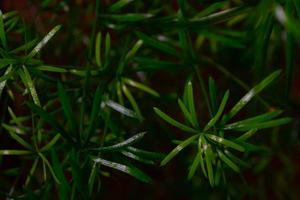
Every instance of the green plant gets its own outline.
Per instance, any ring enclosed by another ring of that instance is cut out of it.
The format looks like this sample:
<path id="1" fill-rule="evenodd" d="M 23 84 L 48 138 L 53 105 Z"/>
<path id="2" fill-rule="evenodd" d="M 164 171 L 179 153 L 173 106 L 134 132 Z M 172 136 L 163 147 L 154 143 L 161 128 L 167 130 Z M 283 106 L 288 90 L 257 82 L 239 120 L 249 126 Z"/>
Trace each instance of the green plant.
<path id="1" fill-rule="evenodd" d="M 212 78 L 210 81 L 210 89 L 211 105 L 214 105 L 212 109 L 213 113 L 213 117 L 209 121 L 203 128 L 199 127 L 198 119 L 194 103 L 192 83 L 188 82 L 184 90 L 183 101 L 178 98 L 178 103 L 186 121 L 190 124 L 188 125 L 183 124 L 175 120 L 157 108 L 153 108 L 157 115 L 172 125 L 186 132 L 193 133 L 194 135 L 181 142 L 162 160 L 161 165 L 165 165 L 182 150 L 186 147 L 196 142 L 196 144 L 198 151 L 192 164 L 189 170 L 188 178 L 191 179 L 194 175 L 198 166 L 200 165 L 204 176 L 208 178 L 211 186 L 218 185 L 220 181 L 221 175 L 225 179 L 223 168 L 224 164 L 239 173 L 240 169 L 237 163 L 247 167 L 247 164 L 231 153 L 231 150 L 242 152 L 258 151 L 262 149 L 246 142 L 250 138 L 260 129 L 275 127 L 291 122 L 291 118 L 287 118 L 273 119 L 282 113 L 279 111 L 275 111 L 269 112 L 246 119 L 232 123 L 227 122 L 232 118 L 256 95 L 273 81 L 280 73 L 280 71 L 276 71 L 266 78 L 253 88 L 238 101 L 228 113 L 224 114 L 224 110 L 229 97 L 229 91 L 226 91 L 218 108 L 217 105 L 215 84 Z M 230 135 L 232 131 L 246 132 L 238 137 L 237 136 L 233 137 Z M 215 170 L 213 170 L 213 166 L 215 166 Z"/>
<path id="2" fill-rule="evenodd" d="M 121 180 L 121 185 L 131 187 L 138 193 L 127 198 L 146 198 L 134 183 L 140 181 L 150 194 L 148 199 L 163 198 L 175 199 L 224 198 L 269 198 L 266 181 L 272 174 L 268 170 L 275 159 L 285 167 L 274 182 L 274 190 L 281 194 L 280 198 L 297 199 L 297 193 L 289 193 L 291 182 L 282 181 L 296 174 L 291 151 L 297 152 L 298 138 L 295 134 L 299 127 L 297 118 L 278 116 L 294 116 L 299 104 L 294 98 L 294 78 L 299 31 L 300 3 L 292 0 L 240 1 L 189 1 L 179 0 L 174 2 L 121 0 L 115 2 L 97 0 L 93 2 L 44 0 L 40 1 L 31 0 L 26 3 L 39 11 L 29 21 L 16 11 L 0 12 L 0 86 L 1 116 L 0 139 L 0 196 L 12 199 L 78 199 L 119 198 L 117 188 L 106 188 L 107 180 Z M 155 196 L 160 180 L 152 169 L 166 172 L 163 191 L 171 196 Z M 259 186 L 246 178 L 249 170 L 258 181 Z M 181 166 L 190 166 L 187 175 L 180 176 Z M 159 162 L 162 167 L 174 158 L 178 157 L 171 167 L 158 168 Z M 182 157 L 179 153 L 188 146 L 192 153 Z M 169 140 L 177 145 L 167 156 Z M 177 107 L 184 121 L 178 120 Z M 174 127 L 165 126 L 163 120 Z M 180 133 L 187 135 L 181 140 Z M 183 90 L 182 97 L 176 95 Z M 170 116 L 162 111 L 167 109 Z M 246 93 L 241 99 L 241 93 Z"/>

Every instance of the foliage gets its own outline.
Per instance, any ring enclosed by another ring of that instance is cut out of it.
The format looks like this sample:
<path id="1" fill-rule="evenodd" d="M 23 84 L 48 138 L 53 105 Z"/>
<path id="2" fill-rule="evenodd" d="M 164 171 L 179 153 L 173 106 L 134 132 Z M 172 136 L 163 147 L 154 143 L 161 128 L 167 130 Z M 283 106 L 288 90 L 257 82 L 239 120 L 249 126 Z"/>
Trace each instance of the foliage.
<path id="1" fill-rule="evenodd" d="M 0 53 L 1 141 L 0 153 L 1 179 L 1 196 L 14 199 L 96 199 L 103 193 L 106 177 L 119 177 L 118 171 L 131 176 L 149 187 L 158 183 L 148 170 L 165 165 L 178 156 L 182 166 L 189 165 L 186 176 L 194 191 L 204 187 L 203 198 L 214 198 L 208 191 L 214 191 L 218 199 L 224 193 L 228 199 L 263 195 L 255 192 L 249 183 L 247 191 L 240 187 L 241 180 L 231 178 L 244 176 L 247 171 L 259 174 L 270 167 L 271 158 L 282 154 L 283 144 L 288 143 L 292 149 L 298 144 L 298 138 L 291 139 L 297 129 L 298 120 L 291 117 L 293 108 L 298 102 L 293 99 L 293 75 L 295 71 L 295 50 L 300 38 L 300 2 L 291 0 L 279 1 L 272 0 L 260 1 L 187 1 L 179 0 L 175 2 L 121 0 L 114 2 L 97 0 L 89 3 L 50 0 L 36 1 L 31 0 L 29 4 L 35 5 L 38 10 L 42 11 L 39 17 L 43 20 L 43 13 L 51 13 L 42 22 L 44 27 L 51 27 L 47 33 L 41 34 L 37 25 L 22 19 L 22 15 L 16 11 L 0 12 Z M 287 188 L 279 188 L 283 195 L 278 198 L 295 198 L 296 194 L 289 194 Z M 182 158 L 179 153 L 188 146 L 192 153 Z M 171 140 L 177 146 L 167 154 L 166 146 Z M 294 162 L 287 156 L 281 156 L 280 160 L 285 163 Z M 279 64 L 277 56 L 281 51 L 285 64 Z M 281 142 L 278 138 L 278 132 L 284 136 Z M 163 171 L 168 171 L 168 166 L 157 169 Z M 182 123 L 176 109 L 181 110 Z M 189 200 L 199 196 L 190 194 Z M 89 19 L 83 26 L 84 16 Z M 67 16 L 61 16 L 59 12 L 64 12 Z M 240 98 L 242 92 L 247 94 Z M 183 140 L 181 134 L 186 135 Z"/>

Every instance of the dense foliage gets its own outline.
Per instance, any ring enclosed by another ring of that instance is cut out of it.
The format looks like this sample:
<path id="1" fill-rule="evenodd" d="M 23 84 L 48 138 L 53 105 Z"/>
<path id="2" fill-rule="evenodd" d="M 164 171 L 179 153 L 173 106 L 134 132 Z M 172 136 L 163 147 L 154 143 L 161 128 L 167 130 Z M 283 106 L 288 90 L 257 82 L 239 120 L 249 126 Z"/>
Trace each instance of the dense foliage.
<path id="1" fill-rule="evenodd" d="M 258 199 L 296 199 L 299 194 L 295 189 L 299 186 L 299 164 L 296 159 L 299 151 L 299 96 L 296 83 L 297 71 L 297 46 L 300 39 L 300 2 L 296 0 L 241 1 L 237 0 L 215 1 L 202 0 L 192 1 L 137 1 L 133 0 L 105 1 L 29 0 L 25 4 L 33 9 L 16 11 L 12 1 L 4 1 L 0 13 L 0 96 L 1 100 L 0 157 L 0 197 L 11 199 L 113 199 L 117 198 L 140 199 L 239 199 L 243 198 Z"/>

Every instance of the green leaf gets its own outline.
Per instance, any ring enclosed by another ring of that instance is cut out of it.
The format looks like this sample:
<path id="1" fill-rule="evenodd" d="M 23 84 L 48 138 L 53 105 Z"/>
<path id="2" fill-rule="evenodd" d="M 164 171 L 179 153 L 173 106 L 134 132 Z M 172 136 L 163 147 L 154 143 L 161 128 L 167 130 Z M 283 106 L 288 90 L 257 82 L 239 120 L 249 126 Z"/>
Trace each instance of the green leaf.
<path id="1" fill-rule="evenodd" d="M 134 1 L 135 0 L 120 0 L 114 3 L 114 4 L 109 7 L 109 11 L 111 12 L 115 12 L 119 10 L 130 3 Z"/>
<path id="2" fill-rule="evenodd" d="M 172 159 L 182 150 L 189 145 L 198 137 L 200 136 L 198 135 L 199 134 L 195 135 L 187 139 L 182 142 L 169 153 L 161 162 L 161 166 L 164 166 L 165 165 Z"/>
<path id="3" fill-rule="evenodd" d="M 101 32 L 98 32 L 98 33 L 96 37 L 95 50 L 95 57 L 97 66 L 100 67 L 102 66 L 101 61 L 101 46 L 102 36 Z"/>
<path id="4" fill-rule="evenodd" d="M 130 175 L 134 177 L 143 182 L 149 183 L 151 182 L 151 178 L 143 172 L 138 169 L 134 167 L 130 167 L 122 164 L 117 163 L 102 159 L 103 158 L 97 158 L 93 159 L 94 162 L 99 163 L 102 165 L 121 171 Z"/>
<path id="5" fill-rule="evenodd" d="M 125 61 L 129 61 L 131 59 L 135 56 L 137 52 L 140 48 L 142 46 L 143 42 L 142 40 L 138 40 L 132 48 L 127 54 L 125 57 Z"/>
<path id="6" fill-rule="evenodd" d="M 0 11 L 0 39 L 3 47 L 6 48 L 7 48 L 7 43 L 5 31 L 3 19 L 3 15 L 1 9 Z"/>
<path id="7" fill-rule="evenodd" d="M 57 84 L 58 92 L 58 96 L 62 105 L 63 110 L 66 117 L 68 121 L 72 131 L 76 136 L 78 141 L 76 142 L 79 142 L 79 137 L 78 132 L 77 123 L 74 116 L 69 97 L 66 92 L 64 87 L 59 81 Z"/>
<path id="8" fill-rule="evenodd" d="M 13 75 L 12 70 L 12 65 L 10 65 L 6 70 L 4 73 L 4 77 L 8 78 L 7 79 L 0 81 L 0 98 L 1 98 L 3 90 L 6 84 L 6 80 L 12 76 Z M 0 78 L 1 79 L 3 76 Z"/>
<path id="9" fill-rule="evenodd" d="M 47 166 L 53 178 L 57 184 L 61 184 L 59 180 L 54 172 L 52 167 L 48 160 L 42 153 L 38 153 L 38 154 L 41 158 L 43 161 Z"/>
<path id="10" fill-rule="evenodd" d="M 203 149 L 205 157 L 205 161 L 207 170 L 207 173 L 210 185 L 213 186 L 214 186 L 214 179 L 213 166 L 214 156 L 210 143 L 209 145 L 203 136 L 200 136 L 203 138 L 201 139 L 203 143 Z"/>
<path id="11" fill-rule="evenodd" d="M 36 69 L 38 69 L 42 71 L 44 71 L 56 73 L 64 73 L 68 72 L 68 70 L 60 67 L 51 66 L 47 65 L 39 65 L 41 66 L 37 66 Z"/>
<path id="12" fill-rule="evenodd" d="M 6 125 L 2 127 L 4 128 L 8 131 L 13 132 L 16 134 L 21 135 L 26 135 L 25 131 L 26 131 L 24 127 L 23 129 L 23 126 L 18 127 L 20 126 L 12 126 Z"/>
<path id="13" fill-rule="evenodd" d="M 105 106 L 106 105 L 116 111 L 126 116 L 134 118 L 137 118 L 137 114 L 133 111 L 115 102 L 111 100 L 109 100 L 105 102 Z"/>
<path id="14" fill-rule="evenodd" d="M 13 120 L 13 123 L 17 123 L 15 124 L 20 128 L 24 126 L 21 124 L 21 122 L 16 116 L 10 107 L 8 105 L 8 110 L 9 114 L 12 119 L 11 123 Z"/>
<path id="15" fill-rule="evenodd" d="M 33 58 L 36 54 L 40 52 L 40 51 L 49 41 L 56 33 L 61 27 L 59 24 L 58 26 L 56 26 L 51 30 L 50 31 L 35 47 L 29 54 L 27 57 L 29 60 L 29 58 Z"/>
<path id="16" fill-rule="evenodd" d="M 217 164 L 214 177 L 214 182 L 216 186 L 219 186 L 220 181 L 222 173 L 223 172 L 222 169 L 221 161 L 219 160 L 218 159 Z"/>
<path id="17" fill-rule="evenodd" d="M 234 149 L 242 152 L 245 151 L 245 148 L 242 146 L 236 143 L 226 139 L 219 137 L 215 135 L 209 134 L 205 134 L 206 137 L 212 141 L 219 143 L 223 145 Z"/>
<path id="18" fill-rule="evenodd" d="M 231 126 L 230 130 L 243 131 L 247 131 L 253 129 L 262 129 L 276 127 L 289 123 L 292 121 L 292 118 L 286 117 L 284 118 L 282 118 L 265 122 L 257 123 L 246 124 L 242 124 L 233 128 Z"/>
<path id="19" fill-rule="evenodd" d="M 38 164 L 39 158 L 38 156 L 36 159 L 35 157 L 35 159 L 30 170 L 25 182 L 24 186 L 28 186 L 29 183 L 32 177 L 33 176 Z"/>
<path id="20" fill-rule="evenodd" d="M 229 151 L 226 149 L 225 149 L 224 153 L 234 162 L 240 165 L 241 166 L 248 168 L 250 167 L 250 164 L 247 163 L 234 155 Z"/>
<path id="21" fill-rule="evenodd" d="M 4 59 L 0 59 L 0 69 L 1 69 L 11 64 L 12 65 L 17 63 L 19 62 L 15 59 L 7 58 L 2 58 Z"/>
<path id="22" fill-rule="evenodd" d="M 10 130 L 9 126 L 3 123 L 2 122 L 2 126 L 6 129 L 7 129 L 11 137 L 20 144 L 26 148 L 30 150 L 32 149 L 32 146 L 27 142 L 19 136 L 13 131 L 10 131 Z"/>
<path id="23" fill-rule="evenodd" d="M 295 40 L 292 34 L 291 33 L 287 33 L 286 40 L 285 48 L 286 56 L 285 55 L 286 63 L 286 67 L 287 81 L 286 96 L 288 97 L 290 94 L 292 86 L 293 80 L 294 67 L 295 51 Z"/>
<path id="24" fill-rule="evenodd" d="M 142 163 L 153 165 L 155 164 L 155 162 L 151 160 L 145 158 L 141 156 L 140 156 L 128 151 L 122 150 L 121 153 L 127 157 L 133 159 Z"/>
<path id="25" fill-rule="evenodd" d="M 88 139 L 93 135 L 96 130 L 98 123 L 98 117 L 100 109 L 101 99 L 102 94 L 101 93 L 100 88 L 98 87 L 95 93 L 95 95 L 93 101 L 91 116 L 90 116 L 88 129 L 87 138 Z"/>
<path id="26" fill-rule="evenodd" d="M 64 173 L 61 162 L 60 162 L 57 154 L 55 150 L 53 149 L 51 149 L 51 158 L 53 166 L 53 170 L 59 180 L 61 184 L 58 185 L 57 188 L 59 192 L 59 195 L 60 199 L 68 199 L 69 194 L 71 190 L 70 185 L 65 176 Z"/>
<path id="27" fill-rule="evenodd" d="M 110 34 L 108 33 L 106 34 L 105 43 L 105 55 L 104 53 L 105 58 L 105 62 L 107 62 L 109 60 L 109 56 L 111 44 Z"/>
<path id="28" fill-rule="evenodd" d="M 276 117 L 282 113 L 282 111 L 272 111 L 274 112 L 270 112 L 259 115 L 254 117 L 239 121 L 234 123 L 228 124 L 224 127 L 225 130 L 229 130 L 237 128 L 244 125 L 251 124 L 257 124 L 266 121 L 270 120 Z"/>
<path id="29" fill-rule="evenodd" d="M 230 112 L 223 117 L 223 122 L 227 122 L 228 121 L 236 115 L 251 99 L 260 92 L 274 81 L 280 75 L 281 71 L 282 70 L 277 70 L 271 74 L 258 84 L 254 87 L 245 95 L 241 98 L 238 102 L 230 111 Z"/>
<path id="30" fill-rule="evenodd" d="M 122 23 L 133 23 L 143 21 L 152 17 L 153 15 L 149 13 L 127 13 L 125 14 L 119 14 L 109 15 L 105 15 L 105 17 L 109 18 L 115 21 Z"/>
<path id="31" fill-rule="evenodd" d="M 10 11 L 3 14 L 3 19 L 7 20 L 8 19 L 14 17 L 18 14 L 17 11 Z"/>
<path id="32" fill-rule="evenodd" d="M 223 112 L 225 107 L 228 100 L 229 95 L 229 91 L 227 89 L 226 93 L 225 93 L 220 105 L 218 110 L 216 114 L 208 123 L 204 129 L 204 131 L 207 131 L 208 130 L 216 124 L 216 123 L 220 118 Z"/>
<path id="33" fill-rule="evenodd" d="M 201 153 L 202 155 L 202 152 L 198 152 L 194 159 L 194 160 L 190 168 L 188 175 L 188 179 L 190 180 L 194 175 L 201 161 L 202 158 L 203 160 Z"/>
<path id="34" fill-rule="evenodd" d="M 142 121 L 143 119 L 143 117 L 141 113 L 138 105 L 135 99 L 132 95 L 130 91 L 125 85 L 126 84 L 122 84 L 122 89 L 125 95 L 129 101 L 133 109 L 136 113 L 139 120 Z"/>
<path id="35" fill-rule="evenodd" d="M 74 183 L 73 186 L 75 186 L 77 188 L 76 193 L 79 199 L 86 200 L 88 200 L 89 199 L 88 190 L 87 178 L 86 171 L 80 167 L 80 164 L 78 160 L 77 155 L 74 149 L 70 152 L 69 156 L 69 160 L 71 165 L 71 169 L 73 182 Z"/>
<path id="36" fill-rule="evenodd" d="M 126 149 L 131 152 L 146 158 L 155 159 L 161 159 L 166 156 L 164 155 L 166 154 L 155 152 L 143 150 L 130 146 L 129 145 Z"/>
<path id="37" fill-rule="evenodd" d="M 160 110 L 158 108 L 154 107 L 154 110 L 157 115 L 164 120 L 170 124 L 184 131 L 190 132 L 193 133 L 199 132 L 198 131 L 179 122 L 170 117 L 166 114 Z"/>
<path id="38" fill-rule="evenodd" d="M 193 121 L 196 125 L 196 127 L 200 126 L 198 125 L 198 121 L 196 113 L 196 110 L 194 102 L 193 90 L 192 83 L 189 81 L 187 84 L 187 96 L 188 106 L 188 110 L 190 111 L 192 119 L 193 119 Z"/>
<path id="39" fill-rule="evenodd" d="M 19 72 L 19 76 L 20 76 L 23 82 L 26 87 L 30 92 L 31 95 L 34 102 L 37 106 L 41 106 L 40 101 L 35 88 L 34 84 L 30 75 L 26 67 L 23 64 L 22 69 L 23 67 L 23 71 L 17 71 Z"/>
<path id="40" fill-rule="evenodd" d="M 198 140 L 198 151 L 202 153 L 198 155 L 201 157 L 200 160 L 200 165 L 204 176 L 207 177 L 207 173 L 205 168 L 204 161 L 202 154 L 204 153 L 204 148 L 202 147 L 203 141 L 205 142 L 203 143 L 208 143 L 205 141 L 204 140 L 206 139 L 202 136 L 200 136 Z"/>
<path id="41" fill-rule="evenodd" d="M 227 46 L 235 48 L 241 48 L 241 49 L 246 47 L 243 41 L 239 38 L 234 38 L 222 35 L 221 33 L 214 33 L 213 30 L 207 31 L 209 30 L 203 30 L 205 31 L 201 31 L 201 35 L 210 39 L 210 40 L 222 43 Z"/>
<path id="42" fill-rule="evenodd" d="M 217 10 L 222 8 L 227 4 L 229 3 L 225 1 L 220 1 L 222 2 L 217 2 L 210 5 L 206 8 L 195 15 L 195 18 L 201 18 L 210 14 Z"/>
<path id="43" fill-rule="evenodd" d="M 239 6 L 241 7 L 236 7 L 225 9 L 221 11 L 213 13 L 207 16 L 205 16 L 198 18 L 191 19 L 189 25 L 191 28 L 196 29 L 202 28 L 203 30 L 203 26 L 209 24 L 216 24 L 222 22 L 223 22 L 236 16 L 240 15 L 244 13 L 249 13 L 251 10 L 251 8 L 243 6 Z"/>
<path id="44" fill-rule="evenodd" d="M 197 126 L 193 120 L 191 115 L 186 107 L 183 102 L 179 99 L 178 98 L 178 103 L 181 110 L 184 115 L 184 116 L 190 124 L 194 127 L 195 127 Z"/>
<path id="45" fill-rule="evenodd" d="M 135 81 L 131 79 L 126 78 L 122 78 L 122 79 L 126 84 L 136 88 L 143 91 L 148 93 L 156 97 L 159 97 L 160 96 L 158 92 L 157 92 L 151 88 L 141 83 Z"/>
<path id="46" fill-rule="evenodd" d="M 258 129 L 252 129 L 248 131 L 247 132 L 240 136 L 236 139 L 234 140 L 241 142 L 241 141 L 245 141 L 251 137 L 256 133 Z"/>
<path id="47" fill-rule="evenodd" d="M 140 32 L 136 32 L 137 36 L 142 39 L 145 44 L 150 46 L 161 51 L 171 55 L 177 56 L 178 54 L 176 49 L 171 46 L 170 46 L 166 44 L 156 40 L 150 37 L 145 34 Z"/>
<path id="48" fill-rule="evenodd" d="M 20 46 L 15 49 L 11 50 L 10 53 L 14 53 L 12 54 L 18 53 L 22 51 L 26 51 L 33 47 L 38 41 L 37 39 L 34 39 Z"/>
<path id="49" fill-rule="evenodd" d="M 16 150 L 10 149 L 6 149 L 4 150 L 0 150 L 0 155 L 27 155 L 32 153 L 32 151 L 26 150 Z"/>
<path id="50" fill-rule="evenodd" d="M 137 142 L 143 138 L 145 136 L 146 132 L 143 132 L 139 133 L 135 135 L 124 141 L 114 145 L 110 146 L 95 148 L 90 149 L 90 150 L 95 151 L 100 151 L 98 152 L 107 151 L 116 151 L 122 149 L 131 145 Z"/>
<path id="51" fill-rule="evenodd" d="M 232 169 L 236 172 L 240 173 L 238 172 L 240 172 L 240 168 L 229 158 L 223 153 L 219 150 L 217 150 L 219 156 L 222 161 L 226 164 Z"/>
<path id="52" fill-rule="evenodd" d="M 41 152 L 47 151 L 51 149 L 52 149 L 52 148 L 61 137 L 61 136 L 62 135 L 58 134 L 54 136 L 50 142 L 45 145 L 45 146 L 40 149 Z"/>
<path id="53" fill-rule="evenodd" d="M 72 137 L 66 132 L 64 130 L 60 124 L 57 121 L 55 117 L 47 112 L 43 109 L 36 105 L 30 102 L 26 102 L 27 106 L 35 113 L 39 115 L 41 118 L 47 122 L 59 133 L 67 140 L 71 143 L 74 144 L 74 141 Z"/>

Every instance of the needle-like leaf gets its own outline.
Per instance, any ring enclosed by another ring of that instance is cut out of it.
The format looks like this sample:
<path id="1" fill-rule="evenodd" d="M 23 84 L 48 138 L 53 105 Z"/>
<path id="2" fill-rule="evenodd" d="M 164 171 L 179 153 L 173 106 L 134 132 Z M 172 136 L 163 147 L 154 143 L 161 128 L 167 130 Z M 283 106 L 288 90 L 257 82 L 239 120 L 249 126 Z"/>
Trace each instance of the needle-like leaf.
<path id="1" fill-rule="evenodd" d="M 58 134 L 52 138 L 50 142 L 45 145 L 45 146 L 40 149 L 41 152 L 47 151 L 51 149 L 61 137 L 61 136 L 62 135 Z"/>
<path id="2" fill-rule="evenodd" d="M 207 170 L 207 173 L 210 185 L 213 186 L 214 186 L 214 178 L 213 167 L 214 155 L 211 146 L 202 135 L 201 138 L 202 136 L 201 140 L 203 144 L 202 146 L 204 153 L 205 157 L 205 161 Z"/>
<path id="3" fill-rule="evenodd" d="M 236 115 L 251 99 L 260 92 L 274 81 L 280 75 L 281 71 L 279 70 L 278 70 L 274 72 L 267 77 L 253 88 L 244 96 L 240 99 L 236 105 L 230 110 L 230 112 L 223 117 L 223 122 L 227 122 L 228 121 Z"/>
<path id="4" fill-rule="evenodd" d="M 6 48 L 7 48 L 7 43 L 5 31 L 3 19 L 3 15 L 1 9 L 0 11 L 0 39 L 3 47 Z"/>
<path id="5" fill-rule="evenodd" d="M 95 93 L 95 95 L 93 101 L 91 116 L 90 116 L 88 129 L 87 135 L 87 139 L 89 139 L 94 133 L 97 127 L 99 117 L 98 119 L 98 117 L 100 109 L 101 99 L 101 92 L 99 87 L 98 87 Z"/>
<path id="6" fill-rule="evenodd" d="M 130 3 L 134 1 L 135 0 L 120 0 L 114 3 L 114 4 L 109 7 L 109 11 L 111 12 L 115 12 L 119 10 Z"/>
<path id="7" fill-rule="evenodd" d="M 139 120 L 142 121 L 143 119 L 143 117 L 140 110 L 138 105 L 135 99 L 132 95 L 130 91 L 125 85 L 126 84 L 122 84 L 122 89 L 124 93 L 131 105 L 133 109 L 136 113 Z"/>
<path id="8" fill-rule="evenodd" d="M 32 40 L 14 49 L 9 52 L 12 53 L 18 53 L 22 51 L 26 51 L 28 50 L 37 44 L 38 40 L 38 38 L 37 40 L 36 38 Z"/>
<path id="9" fill-rule="evenodd" d="M 197 127 L 196 123 L 194 122 L 190 113 L 184 104 L 180 99 L 178 99 L 178 103 L 181 110 L 184 115 L 184 116 L 189 123 L 194 127 Z"/>
<path id="10" fill-rule="evenodd" d="M 135 81 L 131 79 L 125 78 L 121 79 L 128 85 L 129 85 L 143 91 L 148 93 L 156 97 L 159 97 L 159 93 L 157 92 L 153 89 L 141 83 Z"/>
<path id="11" fill-rule="evenodd" d="M 202 157 L 202 152 L 198 152 L 194 159 L 194 160 L 190 168 L 188 175 L 188 178 L 190 181 L 191 177 L 192 179 L 201 161 Z"/>
<path id="12" fill-rule="evenodd" d="M 102 147 L 90 149 L 90 150 L 95 151 L 100 151 L 98 152 L 107 151 L 116 151 L 122 149 L 131 145 L 137 142 L 143 138 L 145 136 L 146 132 L 141 132 L 143 133 L 139 133 L 122 142 L 119 143 L 111 146 Z"/>
<path id="13" fill-rule="evenodd" d="M 74 141 L 72 137 L 66 132 L 65 131 L 62 127 L 57 121 L 55 117 L 47 112 L 43 109 L 36 105 L 30 102 L 27 102 L 27 106 L 35 113 L 39 115 L 40 117 L 48 123 L 59 133 L 66 139 L 71 143 L 74 143 Z"/>
<path id="14" fill-rule="evenodd" d="M 212 141 L 219 143 L 223 145 L 234 149 L 242 152 L 245 151 L 245 148 L 242 146 L 236 143 L 226 139 L 219 137 L 215 135 L 209 134 L 205 134 L 206 137 Z"/>
<path id="15" fill-rule="evenodd" d="M 182 142 L 167 155 L 161 162 L 161 166 L 164 166 L 165 165 L 172 159 L 182 150 L 189 145 L 198 137 L 199 137 L 199 135 L 195 135 L 187 139 Z"/>
<path id="16" fill-rule="evenodd" d="M 234 123 L 228 124 L 223 128 L 226 130 L 228 130 L 240 127 L 240 126 L 252 124 L 256 124 L 270 120 L 276 117 L 282 113 L 282 111 L 272 111 L 274 112 L 270 112 L 259 115 L 243 120 L 239 121 Z"/>
<path id="17" fill-rule="evenodd" d="M 0 99 L 4 88 L 6 84 L 6 80 L 12 76 L 13 75 L 12 72 L 12 65 L 10 65 L 6 70 L 4 73 L 4 76 L 8 78 L 7 79 L 0 81 Z"/>
<path id="18" fill-rule="evenodd" d="M 151 178 L 143 172 L 138 169 L 134 167 L 130 167 L 122 164 L 117 163 L 102 159 L 103 158 L 96 158 L 92 160 L 95 161 L 93 162 L 100 163 L 102 165 L 121 171 L 130 175 L 134 177 L 143 182 L 149 183 L 150 181 L 151 183 Z"/>
<path id="19" fill-rule="evenodd" d="M 194 102 L 194 98 L 193 91 L 192 83 L 189 81 L 187 84 L 187 97 L 188 105 L 188 109 L 191 114 L 192 119 L 196 126 L 196 127 L 200 126 L 198 124 L 198 119 L 196 114 L 196 110 Z"/>
<path id="20" fill-rule="evenodd" d="M 71 191 L 70 186 L 64 174 L 63 168 L 60 161 L 59 160 L 58 156 L 54 149 L 52 149 L 51 152 L 51 158 L 53 166 L 53 170 L 59 180 L 61 184 L 57 187 L 59 192 L 59 195 L 61 199 L 67 199 L 70 192 Z"/>
<path id="21" fill-rule="evenodd" d="M 128 61 L 133 58 L 142 45 L 143 43 L 143 41 L 142 40 L 138 40 L 135 44 L 127 54 L 125 57 L 125 61 Z"/>
<path id="22" fill-rule="evenodd" d="M 241 124 L 238 126 L 227 128 L 228 130 L 245 131 L 251 130 L 254 129 L 262 129 L 276 127 L 289 123 L 292 121 L 292 118 L 286 117 L 284 118 L 282 118 L 265 122 L 257 123 Z"/>
<path id="23" fill-rule="evenodd" d="M 116 111 L 126 116 L 134 118 L 137 118 L 137 114 L 133 111 L 115 102 L 111 100 L 109 100 L 105 102 L 105 106 L 106 105 Z"/>
<path id="24" fill-rule="evenodd" d="M 58 94 L 60 101 L 61 102 L 64 113 L 65 116 L 68 121 L 72 131 L 72 133 L 76 135 L 78 141 L 79 137 L 78 132 L 77 123 L 74 116 L 73 111 L 71 107 L 71 103 L 66 91 L 63 85 L 59 82 L 58 82 L 57 86 L 58 90 Z"/>
<path id="25" fill-rule="evenodd" d="M 242 135 L 237 138 L 236 141 L 240 141 L 238 142 L 242 141 L 245 141 L 251 137 L 256 133 L 258 129 L 252 129 L 248 131 Z"/>
<path id="26" fill-rule="evenodd" d="M 100 67 L 102 66 L 101 57 L 101 48 L 102 36 L 101 32 L 99 32 L 96 37 L 95 50 L 95 57 L 97 66 Z"/>
<path id="27" fill-rule="evenodd" d="M 142 39 L 145 44 L 157 49 L 163 52 L 168 54 L 177 56 L 178 54 L 176 49 L 171 46 L 156 40 L 150 37 L 145 34 L 140 32 L 136 32 L 137 36 Z"/>
<path id="28" fill-rule="evenodd" d="M 219 150 L 217 151 L 219 156 L 222 161 L 235 171 L 239 173 L 240 171 L 239 167 L 222 152 Z"/>
<path id="29" fill-rule="evenodd" d="M 155 164 L 155 162 L 151 160 L 144 158 L 141 156 L 140 156 L 128 151 L 122 150 L 121 153 L 127 157 L 140 162 L 143 163 L 153 165 Z"/>
<path id="30" fill-rule="evenodd" d="M 225 93 L 220 105 L 218 110 L 216 114 L 208 123 L 204 129 L 204 131 L 206 131 L 210 129 L 211 127 L 215 125 L 215 124 L 220 118 L 224 110 L 226 104 L 228 100 L 229 95 L 229 91 L 225 91 L 227 92 Z"/>
<path id="31" fill-rule="evenodd" d="M 34 102 L 37 106 L 41 106 L 41 104 L 35 88 L 34 84 L 30 75 L 26 67 L 23 64 L 22 69 L 24 69 L 19 71 L 19 75 L 21 78 L 23 82 L 26 87 L 30 92 L 31 95 Z"/>
<path id="32" fill-rule="evenodd" d="M 157 115 L 170 124 L 184 131 L 191 132 L 191 133 L 195 133 L 198 131 L 181 123 L 177 121 L 170 117 L 159 109 L 155 107 L 154 106 L 154 110 Z"/>
<path id="33" fill-rule="evenodd" d="M 4 150 L 0 150 L 0 155 L 27 155 L 32 153 L 32 151 L 26 150 L 18 150 L 10 149 L 6 149 Z"/>
<path id="34" fill-rule="evenodd" d="M 56 183 L 60 184 L 60 182 L 55 173 L 51 165 L 48 160 L 42 153 L 38 153 L 38 154 L 41 158 L 43 161 L 47 166 L 53 178 L 56 182 Z"/>
<path id="35" fill-rule="evenodd" d="M 36 69 L 38 69 L 42 71 L 46 71 L 56 73 L 64 73 L 68 72 L 68 70 L 60 67 L 58 67 L 47 65 L 39 65 L 41 66 L 37 66 Z"/>
<path id="36" fill-rule="evenodd" d="M 58 26 L 56 26 L 51 30 L 50 31 L 35 47 L 29 54 L 27 57 L 28 59 L 33 58 L 36 54 L 40 52 L 40 51 L 48 42 L 56 33 L 61 27 L 59 24 Z"/>
<path id="37" fill-rule="evenodd" d="M 32 149 L 32 146 L 22 138 L 19 136 L 13 131 L 8 131 L 11 137 L 20 144 L 26 148 L 30 150 Z M 7 125 L 3 123 L 2 126 L 8 130 L 10 130 L 8 125 Z"/>

